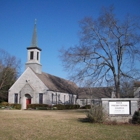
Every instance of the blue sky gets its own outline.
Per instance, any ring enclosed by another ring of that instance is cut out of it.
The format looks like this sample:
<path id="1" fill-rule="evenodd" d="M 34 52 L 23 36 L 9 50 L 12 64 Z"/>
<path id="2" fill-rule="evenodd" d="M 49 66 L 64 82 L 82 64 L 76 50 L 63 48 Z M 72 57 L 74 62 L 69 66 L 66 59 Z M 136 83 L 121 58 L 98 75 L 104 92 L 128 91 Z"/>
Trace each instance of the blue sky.
<path id="1" fill-rule="evenodd" d="M 34 23 L 35 17 L 37 20 L 37 24 L 38 46 L 42 49 L 41 56 L 41 62 L 43 71 L 63 78 L 68 78 L 67 72 L 63 70 L 62 64 L 59 58 L 59 51 L 61 47 L 69 47 L 78 44 L 79 41 L 78 32 L 80 30 L 78 22 L 86 16 L 98 17 L 100 11 L 103 6 L 109 6 L 113 4 L 115 8 L 115 12 L 117 17 L 121 18 L 128 13 L 132 15 L 140 15 L 140 0 L 0 0 L 0 47 L 8 52 L 12 55 L 14 55 L 18 58 L 20 58 L 22 63 L 21 72 L 25 71 L 24 70 L 25 64 L 27 60 L 27 52 L 26 48 L 30 46 L 32 37 Z"/>

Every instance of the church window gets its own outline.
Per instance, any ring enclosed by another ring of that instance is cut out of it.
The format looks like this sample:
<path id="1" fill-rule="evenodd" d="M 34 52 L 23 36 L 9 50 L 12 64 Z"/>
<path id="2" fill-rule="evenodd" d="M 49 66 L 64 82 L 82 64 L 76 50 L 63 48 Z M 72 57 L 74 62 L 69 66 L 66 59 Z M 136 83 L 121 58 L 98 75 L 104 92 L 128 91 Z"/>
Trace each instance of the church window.
<path id="1" fill-rule="evenodd" d="M 39 52 L 37 52 L 37 60 L 39 60 Z"/>
<path id="2" fill-rule="evenodd" d="M 83 100 L 79 100 L 81 101 L 81 105 L 85 105 L 85 103 L 84 98 Z"/>
<path id="3" fill-rule="evenodd" d="M 73 95 L 69 94 L 69 103 L 72 104 L 72 96 Z"/>
<path id="4" fill-rule="evenodd" d="M 73 93 L 71 96 L 71 104 L 73 104 Z"/>
<path id="5" fill-rule="evenodd" d="M 58 96 L 58 101 L 60 101 L 60 93 Z"/>
<path id="6" fill-rule="evenodd" d="M 30 53 L 30 58 L 32 61 L 34 53 L 32 50 Z"/>
<path id="7" fill-rule="evenodd" d="M 17 104 L 18 102 L 18 94 L 16 92 L 14 98 L 14 103 Z"/>
<path id="8" fill-rule="evenodd" d="M 52 92 L 52 103 L 54 102 L 53 99 L 54 101 L 53 97 L 54 99 L 53 94 Z"/>
<path id="9" fill-rule="evenodd" d="M 64 103 L 65 105 L 66 96 L 65 94 L 64 97 Z"/>
<path id="10" fill-rule="evenodd" d="M 75 97 L 73 95 L 73 104 L 75 104 Z"/>
<path id="11" fill-rule="evenodd" d="M 58 99 L 57 92 L 55 96 L 57 97 L 55 97 L 56 101 L 56 105 L 58 101 Z"/>
<path id="12" fill-rule="evenodd" d="M 39 93 L 39 104 L 43 104 L 43 93 Z"/>

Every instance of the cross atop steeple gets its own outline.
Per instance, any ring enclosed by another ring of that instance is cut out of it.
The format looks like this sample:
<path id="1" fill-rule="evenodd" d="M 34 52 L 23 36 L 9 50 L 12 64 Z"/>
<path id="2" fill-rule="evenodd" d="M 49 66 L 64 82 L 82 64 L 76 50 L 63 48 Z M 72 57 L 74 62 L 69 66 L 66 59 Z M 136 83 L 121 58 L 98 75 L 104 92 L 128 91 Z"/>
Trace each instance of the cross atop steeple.
<path id="1" fill-rule="evenodd" d="M 35 18 L 34 29 L 32 38 L 31 47 L 37 47 L 38 46 L 37 37 L 37 27 L 36 29 L 37 24 L 36 26 L 37 20 Z"/>

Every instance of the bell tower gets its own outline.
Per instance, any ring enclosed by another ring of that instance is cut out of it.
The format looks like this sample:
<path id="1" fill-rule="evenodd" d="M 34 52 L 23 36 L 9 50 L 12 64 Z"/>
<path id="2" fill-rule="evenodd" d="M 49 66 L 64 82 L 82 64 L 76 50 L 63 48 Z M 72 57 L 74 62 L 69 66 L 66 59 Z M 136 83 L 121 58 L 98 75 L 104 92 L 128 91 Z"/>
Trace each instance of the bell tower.
<path id="1" fill-rule="evenodd" d="M 27 47 L 27 57 L 26 68 L 30 67 L 34 72 L 41 74 L 42 72 L 42 65 L 40 64 L 40 60 L 41 50 L 38 46 L 37 39 L 37 29 L 36 25 L 37 27 L 36 22 L 36 18 L 35 20 L 33 34 L 32 38 L 31 45 L 30 47 Z"/>

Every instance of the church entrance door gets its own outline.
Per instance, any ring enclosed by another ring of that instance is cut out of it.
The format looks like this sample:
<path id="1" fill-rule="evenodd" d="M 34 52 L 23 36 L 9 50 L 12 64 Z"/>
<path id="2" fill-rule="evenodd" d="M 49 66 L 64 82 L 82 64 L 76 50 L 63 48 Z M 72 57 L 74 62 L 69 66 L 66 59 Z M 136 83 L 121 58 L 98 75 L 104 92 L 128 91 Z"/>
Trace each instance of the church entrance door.
<path id="1" fill-rule="evenodd" d="M 27 105 L 30 104 L 31 104 L 31 96 L 29 94 L 25 94 L 26 100 L 26 108 L 27 110 Z"/>
<path id="2" fill-rule="evenodd" d="M 27 110 L 27 105 L 30 104 L 31 104 L 31 99 L 26 99 L 26 108 Z"/>

